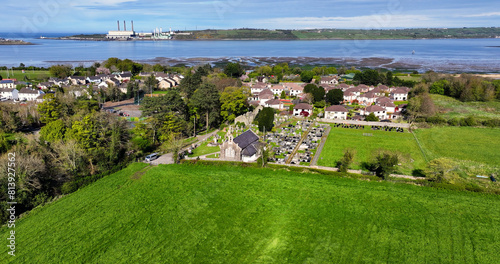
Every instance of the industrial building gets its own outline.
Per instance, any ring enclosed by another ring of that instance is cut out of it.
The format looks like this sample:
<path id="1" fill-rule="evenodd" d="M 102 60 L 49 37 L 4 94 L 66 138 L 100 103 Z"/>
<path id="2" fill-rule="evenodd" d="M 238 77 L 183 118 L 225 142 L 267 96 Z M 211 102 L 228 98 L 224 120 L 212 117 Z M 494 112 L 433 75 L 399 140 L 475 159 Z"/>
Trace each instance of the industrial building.
<path id="1" fill-rule="evenodd" d="M 130 39 L 134 38 L 136 35 L 134 29 L 134 25 L 132 20 L 131 22 L 131 31 L 127 31 L 126 25 L 126 21 L 123 21 L 124 28 L 123 32 L 121 29 L 120 31 L 120 23 L 121 22 L 117 21 L 118 29 L 117 31 L 109 31 L 106 37 L 106 38 L 111 39 L 124 39 L 122 40 Z"/>

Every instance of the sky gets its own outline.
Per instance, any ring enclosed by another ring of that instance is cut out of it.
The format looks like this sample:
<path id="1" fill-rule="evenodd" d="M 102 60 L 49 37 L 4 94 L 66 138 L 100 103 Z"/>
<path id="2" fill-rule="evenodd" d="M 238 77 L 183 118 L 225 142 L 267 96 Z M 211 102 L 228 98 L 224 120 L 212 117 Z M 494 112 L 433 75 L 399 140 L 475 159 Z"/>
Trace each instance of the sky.
<path id="1" fill-rule="evenodd" d="M 174 30 L 250 28 L 281 29 L 307 29 L 316 28 L 375 29 L 394 28 L 493 27 L 500 27 L 500 3 L 496 0 L 479 0 L 475 1 L 465 0 L 409 0 L 311 0 L 305 1 L 221 0 L 209 1 L 195 0 L 173 1 L 131 0 L 89 0 L 81 1 L 59 0 L 7 0 L 2 5 L 2 13 L 0 17 L 0 32 L 31 33 L 55 32 L 67 33 L 105 33 L 109 30 L 116 30 L 118 19 L 123 30 L 123 20 L 127 20 L 127 29 L 130 29 L 130 21 L 134 20 L 134 29 L 138 32 L 151 32 L 155 27 L 166 29 L 170 27 Z"/>

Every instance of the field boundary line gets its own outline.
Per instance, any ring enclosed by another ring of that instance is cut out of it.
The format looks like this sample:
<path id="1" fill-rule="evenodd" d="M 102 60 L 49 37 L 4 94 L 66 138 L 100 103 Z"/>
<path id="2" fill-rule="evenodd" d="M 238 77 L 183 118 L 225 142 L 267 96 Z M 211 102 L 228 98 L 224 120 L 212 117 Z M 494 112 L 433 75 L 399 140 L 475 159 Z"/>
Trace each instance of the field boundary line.
<path id="1" fill-rule="evenodd" d="M 427 157 L 424 152 L 423 148 L 422 148 L 420 143 L 414 132 L 415 131 L 411 131 L 411 132 L 415 139 L 419 148 L 420 149 L 422 154 L 425 160 L 427 164 L 429 161 L 427 158 Z"/>

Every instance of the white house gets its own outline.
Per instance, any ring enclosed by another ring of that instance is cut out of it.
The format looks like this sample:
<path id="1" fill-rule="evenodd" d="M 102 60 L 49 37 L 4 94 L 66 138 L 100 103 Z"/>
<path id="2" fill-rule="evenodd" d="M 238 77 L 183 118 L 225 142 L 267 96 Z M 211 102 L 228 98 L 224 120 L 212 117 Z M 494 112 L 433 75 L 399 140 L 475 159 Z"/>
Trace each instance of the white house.
<path id="1" fill-rule="evenodd" d="M 302 85 L 295 83 L 289 83 L 284 85 L 288 86 L 287 87 L 290 93 L 290 96 L 298 96 L 303 93 L 304 87 Z"/>
<path id="2" fill-rule="evenodd" d="M 270 89 L 266 88 L 258 94 L 258 96 L 257 100 L 261 101 L 260 102 L 260 105 L 265 106 L 265 103 L 269 100 L 270 100 L 274 99 L 274 95 L 272 91 Z"/>
<path id="3" fill-rule="evenodd" d="M 282 85 L 275 85 L 270 88 L 274 95 L 279 96 L 280 96 L 282 92 L 286 90 L 284 86 Z"/>
<path id="4" fill-rule="evenodd" d="M 259 82 L 255 84 L 251 87 L 251 93 L 253 94 L 257 93 L 257 94 L 261 92 L 262 91 L 267 88 L 267 85 L 264 83 L 259 83 Z"/>
<path id="5" fill-rule="evenodd" d="M 370 105 L 374 103 L 378 97 L 374 92 L 367 92 L 363 94 L 359 96 L 358 95 L 358 100 L 360 104 L 365 105 Z"/>
<path id="6" fill-rule="evenodd" d="M 338 119 L 345 120 L 347 119 L 347 115 L 349 111 L 344 107 L 340 105 L 333 105 L 331 106 L 326 108 L 325 111 L 325 118 L 330 119 Z"/>
<path id="7" fill-rule="evenodd" d="M 44 94 L 43 92 L 39 90 L 35 90 L 26 88 L 23 88 L 19 91 L 18 96 L 19 100 L 24 101 L 34 101 L 40 94 Z"/>
<path id="8" fill-rule="evenodd" d="M 380 106 L 376 105 L 371 105 L 373 106 L 369 106 L 362 110 L 360 112 L 361 115 L 369 115 L 370 113 L 374 113 L 374 115 L 378 117 L 380 120 L 387 119 L 387 110 L 384 108 Z"/>
<path id="9" fill-rule="evenodd" d="M 267 100 L 264 105 L 266 107 L 268 107 L 279 110 L 284 109 L 283 104 L 280 100 L 281 99 L 270 99 L 272 100 Z"/>
<path id="10" fill-rule="evenodd" d="M 310 105 L 306 103 L 300 103 L 296 105 L 295 105 L 293 109 L 293 114 L 294 116 L 298 116 L 303 115 L 307 117 L 308 116 L 312 115 L 313 111 L 313 107 Z M 303 114 L 306 113 L 308 114 Z"/>
<path id="11" fill-rule="evenodd" d="M 376 104 L 386 109 L 387 113 L 394 113 L 396 108 L 396 105 L 392 102 L 380 102 L 382 103 L 378 103 Z"/>
<path id="12" fill-rule="evenodd" d="M 391 96 L 393 100 L 398 101 L 406 101 L 408 97 L 408 89 L 406 88 L 397 88 L 391 92 Z"/>
<path id="13" fill-rule="evenodd" d="M 351 102 L 353 101 L 357 98 L 356 94 L 355 94 L 351 92 L 345 92 L 343 96 L 344 101 Z"/>
<path id="14" fill-rule="evenodd" d="M 6 98 L 10 100 L 17 99 L 18 99 L 18 90 L 13 88 L 0 88 L 0 98 Z"/>
<path id="15" fill-rule="evenodd" d="M 323 84 L 334 85 L 338 84 L 338 76 L 328 76 L 326 77 L 321 77 L 320 84 Z"/>
<path id="16" fill-rule="evenodd" d="M 11 88 L 9 89 L 15 88 L 15 82 L 12 80 L 1 80 L 0 83 L 0 88 L 2 88 L 6 89 Z"/>
<path id="17" fill-rule="evenodd" d="M 98 84 L 102 82 L 102 81 L 101 77 L 97 76 L 89 76 L 91 77 L 87 77 L 86 80 L 89 83 Z"/>

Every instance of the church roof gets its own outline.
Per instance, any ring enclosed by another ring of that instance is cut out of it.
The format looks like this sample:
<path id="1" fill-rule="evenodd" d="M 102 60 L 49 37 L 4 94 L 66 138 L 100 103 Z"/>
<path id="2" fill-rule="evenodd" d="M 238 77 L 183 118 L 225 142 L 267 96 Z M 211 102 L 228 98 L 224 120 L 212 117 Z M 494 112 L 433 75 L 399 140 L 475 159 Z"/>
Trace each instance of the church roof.
<path id="1" fill-rule="evenodd" d="M 234 139 L 233 141 L 245 152 L 245 149 L 253 143 L 258 142 L 259 138 L 255 133 L 250 130 L 248 130 L 246 131 Z"/>

